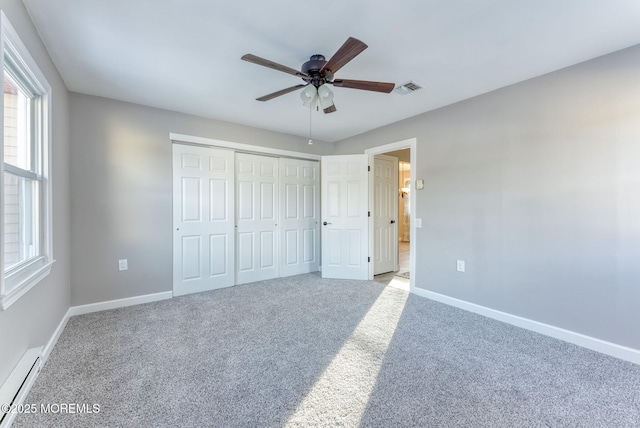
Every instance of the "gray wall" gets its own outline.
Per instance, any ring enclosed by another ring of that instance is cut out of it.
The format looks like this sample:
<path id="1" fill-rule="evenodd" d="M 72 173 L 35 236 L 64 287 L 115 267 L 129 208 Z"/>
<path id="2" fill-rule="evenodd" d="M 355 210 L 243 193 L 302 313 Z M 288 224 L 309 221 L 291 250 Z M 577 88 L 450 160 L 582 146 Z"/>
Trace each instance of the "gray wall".
<path id="1" fill-rule="evenodd" d="M 423 228 L 417 230 L 416 285 L 421 288 L 640 350 L 640 45 L 403 121 L 336 143 L 336 153 L 356 153 L 368 148 L 413 137 L 417 137 L 417 177 L 425 180 L 425 190 L 415 192 L 417 199 L 417 217 L 423 218 Z M 465 274 L 455 272 L 456 259 L 466 260 Z"/>
<path id="2" fill-rule="evenodd" d="M 73 197 L 71 203 L 72 239 L 72 305 L 80 305 L 172 290 L 172 171 L 170 132 L 185 134 L 301 152 L 328 154 L 333 151 L 333 144 L 316 141 L 311 147 L 307 143 L 308 139 L 212 120 L 91 96 L 71 93 L 71 190 Z M 128 271 L 118 271 L 117 261 L 122 258 L 128 258 Z"/>
<path id="3" fill-rule="evenodd" d="M 68 309 L 70 300 L 69 287 L 70 258 L 69 223 L 69 188 L 68 137 L 69 125 L 68 92 L 39 38 L 21 2 L 14 0 L 0 0 L 0 6 L 17 32 L 52 87 L 53 103 L 53 163 L 52 167 L 53 197 L 53 248 L 56 261 L 49 276 L 33 288 L 5 311 L 0 311 L 0 386 L 26 350 L 32 347 L 45 345 Z"/>

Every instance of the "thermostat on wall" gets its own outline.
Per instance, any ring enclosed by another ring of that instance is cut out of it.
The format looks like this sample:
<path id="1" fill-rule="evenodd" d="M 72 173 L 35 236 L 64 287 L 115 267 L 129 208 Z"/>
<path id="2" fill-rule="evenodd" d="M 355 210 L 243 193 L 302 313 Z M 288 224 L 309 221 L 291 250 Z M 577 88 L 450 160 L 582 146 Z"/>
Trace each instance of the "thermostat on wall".
<path id="1" fill-rule="evenodd" d="M 422 190 L 424 187 L 424 180 L 420 179 L 416 180 L 416 189 L 418 190 Z"/>

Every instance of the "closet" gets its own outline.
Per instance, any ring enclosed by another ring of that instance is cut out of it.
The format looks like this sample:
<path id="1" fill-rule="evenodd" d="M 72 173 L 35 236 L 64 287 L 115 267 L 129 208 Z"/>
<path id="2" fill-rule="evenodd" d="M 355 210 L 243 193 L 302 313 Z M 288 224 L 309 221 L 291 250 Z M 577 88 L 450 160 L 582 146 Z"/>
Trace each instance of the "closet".
<path id="1" fill-rule="evenodd" d="M 174 245 L 173 249 L 174 295 L 182 295 L 268 279 L 317 271 L 319 267 L 319 187 L 319 162 L 314 161 L 239 152 L 232 149 L 186 145 L 173 143 L 173 185 Z"/>

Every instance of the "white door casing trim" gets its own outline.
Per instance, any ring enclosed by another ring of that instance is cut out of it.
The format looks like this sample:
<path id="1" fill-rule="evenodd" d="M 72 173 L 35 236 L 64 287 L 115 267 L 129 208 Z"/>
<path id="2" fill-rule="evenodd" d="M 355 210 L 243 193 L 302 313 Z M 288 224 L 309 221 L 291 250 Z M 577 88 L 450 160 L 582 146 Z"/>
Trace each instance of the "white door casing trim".
<path id="1" fill-rule="evenodd" d="M 409 148 L 410 150 L 410 181 L 412 184 L 412 191 L 415 195 L 416 170 L 418 161 L 416 152 L 417 148 L 417 138 L 411 138 L 399 141 L 367 149 L 364 152 L 370 156 L 370 165 L 372 165 L 372 159 L 374 155 Z M 416 235 L 416 197 L 410 197 L 410 273 L 410 292 L 414 293 L 415 287 L 415 273 Z M 373 222 L 370 217 L 369 226 L 369 253 L 373 255 Z M 373 280 L 373 263 L 369 267 L 369 279 Z M 370 193 L 371 191 L 373 179 L 371 174 L 369 180 Z"/>
<path id="2" fill-rule="evenodd" d="M 194 136 L 176 133 L 169 133 L 170 140 L 175 143 L 187 143 L 233 149 L 240 152 L 259 153 L 269 155 L 273 155 L 312 160 L 320 160 L 322 156 L 313 154 L 279 149 L 247 144 L 214 139 L 210 138 Z"/>

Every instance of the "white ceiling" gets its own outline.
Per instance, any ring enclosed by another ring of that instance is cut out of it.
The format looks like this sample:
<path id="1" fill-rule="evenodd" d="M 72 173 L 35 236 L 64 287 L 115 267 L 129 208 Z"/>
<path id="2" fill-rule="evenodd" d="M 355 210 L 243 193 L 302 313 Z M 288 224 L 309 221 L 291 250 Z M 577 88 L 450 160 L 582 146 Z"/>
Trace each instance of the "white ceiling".
<path id="1" fill-rule="evenodd" d="M 640 0 L 352 0 L 297 1 L 287 0 L 255 0 L 233 1 L 190 0 L 22 0 L 69 90 L 304 136 L 309 134 L 309 110 L 303 107 L 297 91 L 263 103 L 254 98 L 303 82 L 294 76 L 239 60 L 248 52 L 297 69 L 313 54 L 320 53 L 329 58 L 350 35 L 367 43 L 370 47 L 337 73 L 338 78 L 394 82 L 401 85 L 410 79 L 424 86 L 424 90 L 407 95 L 375 93 L 335 87 L 336 112 L 328 115 L 313 111 L 313 139 L 336 141 L 439 107 L 640 43 Z"/>

